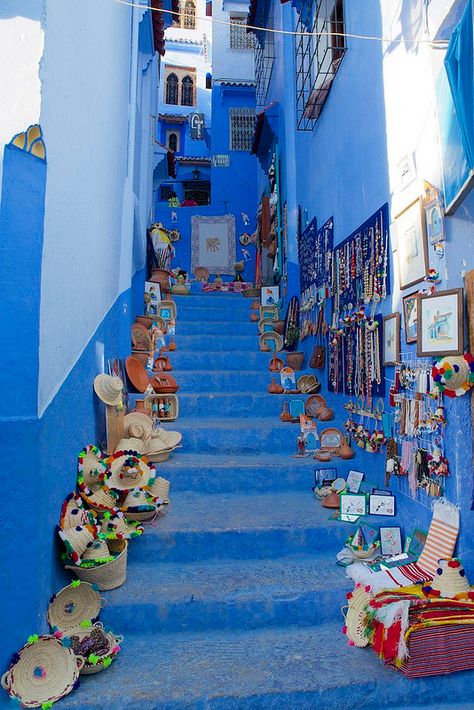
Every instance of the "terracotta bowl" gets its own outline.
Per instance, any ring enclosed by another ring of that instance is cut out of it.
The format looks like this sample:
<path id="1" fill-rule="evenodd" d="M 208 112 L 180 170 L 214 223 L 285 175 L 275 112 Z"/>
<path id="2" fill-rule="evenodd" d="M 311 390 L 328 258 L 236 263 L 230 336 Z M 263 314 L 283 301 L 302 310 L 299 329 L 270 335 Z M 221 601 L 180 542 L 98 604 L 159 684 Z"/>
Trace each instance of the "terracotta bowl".
<path id="1" fill-rule="evenodd" d="M 321 503 L 323 507 L 332 508 L 340 508 L 340 498 L 339 494 L 333 491 L 327 496 L 321 499 Z"/>
<path id="2" fill-rule="evenodd" d="M 144 326 L 148 329 L 152 326 L 153 322 L 153 318 L 149 316 L 143 316 L 139 315 L 137 316 L 136 317 L 135 322 L 140 324 Z"/>
<path id="3" fill-rule="evenodd" d="M 138 391 L 143 393 L 146 389 L 149 383 L 149 377 L 145 368 L 139 360 L 134 356 L 129 356 L 125 362 L 125 366 L 128 378 L 132 384 Z"/>

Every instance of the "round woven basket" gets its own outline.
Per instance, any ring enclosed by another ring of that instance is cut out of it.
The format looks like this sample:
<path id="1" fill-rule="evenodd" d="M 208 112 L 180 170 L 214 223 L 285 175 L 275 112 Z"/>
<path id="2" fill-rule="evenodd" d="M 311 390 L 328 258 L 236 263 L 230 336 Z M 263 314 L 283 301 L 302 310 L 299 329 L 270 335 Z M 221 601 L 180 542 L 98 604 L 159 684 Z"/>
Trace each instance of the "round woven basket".
<path id="1" fill-rule="evenodd" d="M 260 288 L 249 288 L 242 291 L 242 293 L 243 297 L 248 298 L 255 298 L 260 296 Z"/>
<path id="2" fill-rule="evenodd" d="M 79 626 L 85 620 L 93 621 L 99 616 L 101 605 L 101 598 L 99 593 L 91 584 L 79 581 L 75 581 L 62 589 L 52 597 L 49 603 L 47 611 L 47 620 L 52 630 L 58 629 L 63 630 Z"/>
<path id="3" fill-rule="evenodd" d="M 282 336 L 274 331 L 267 331 L 262 333 L 259 337 L 259 346 L 261 351 L 278 352 L 282 350 L 283 346 L 283 340 Z M 273 351 L 268 344 L 269 341 L 273 341 L 274 345 Z"/>
<path id="4" fill-rule="evenodd" d="M 34 637 L 32 641 L 26 644 L 15 656 L 15 661 L 1 679 L 2 687 L 9 693 L 10 697 L 19 700 L 23 706 L 29 708 L 40 707 L 45 703 L 57 701 L 72 691 L 78 679 L 80 671 L 84 665 L 84 658 L 76 656 L 71 648 L 63 646 L 60 640 L 50 635 Z"/>
<path id="5" fill-rule="evenodd" d="M 120 644 L 124 638 L 116 636 L 111 632 L 106 632 L 101 622 L 97 622 L 89 628 L 77 627 L 67 630 L 67 636 L 71 642 L 71 647 L 75 654 L 85 658 L 85 662 L 80 672 L 82 675 L 94 674 L 106 669 L 111 663 L 120 650 Z"/>
<path id="6" fill-rule="evenodd" d="M 126 540 L 109 540 L 109 548 L 112 554 L 119 553 L 113 561 L 93 567 L 82 568 L 77 566 L 65 565 L 65 569 L 72 570 L 81 581 L 88 582 L 97 586 L 100 591 L 105 591 L 117 588 L 125 582 L 126 576 L 127 560 L 128 544 Z"/>

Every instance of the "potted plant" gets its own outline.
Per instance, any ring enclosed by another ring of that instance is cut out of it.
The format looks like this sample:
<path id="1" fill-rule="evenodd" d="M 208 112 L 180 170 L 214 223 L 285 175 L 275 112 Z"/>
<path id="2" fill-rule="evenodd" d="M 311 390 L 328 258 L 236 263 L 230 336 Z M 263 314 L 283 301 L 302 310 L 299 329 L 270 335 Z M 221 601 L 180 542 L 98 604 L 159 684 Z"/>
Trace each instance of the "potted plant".
<path id="1" fill-rule="evenodd" d="M 289 321 L 284 338 L 284 345 L 287 352 L 287 365 L 297 372 L 302 369 L 304 361 L 304 353 L 295 351 L 299 340 L 300 332 L 298 325 L 293 321 Z"/>

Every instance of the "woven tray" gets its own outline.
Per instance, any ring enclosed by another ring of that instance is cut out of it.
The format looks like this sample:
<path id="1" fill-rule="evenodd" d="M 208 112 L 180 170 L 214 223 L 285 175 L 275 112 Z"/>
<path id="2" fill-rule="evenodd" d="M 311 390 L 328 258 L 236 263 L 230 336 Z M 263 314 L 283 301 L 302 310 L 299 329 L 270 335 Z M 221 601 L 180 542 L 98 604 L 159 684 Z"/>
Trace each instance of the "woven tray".
<path id="1" fill-rule="evenodd" d="M 174 394 L 157 394 L 155 395 L 148 395 L 145 399 L 145 410 L 148 415 L 152 417 L 153 415 L 152 407 L 154 402 L 159 403 L 159 400 L 167 401 L 170 406 L 169 417 L 158 417 L 160 421 L 172 421 L 177 419 L 179 414 L 179 408 L 178 397 Z"/>
<path id="2" fill-rule="evenodd" d="M 52 630 L 64 630 L 79 626 L 84 620 L 93 621 L 98 618 L 101 607 L 101 597 L 97 590 L 90 584 L 86 582 L 76 581 L 67 586 L 62 589 L 50 599 L 47 611 L 47 620 Z"/>
<path id="3" fill-rule="evenodd" d="M 77 683 L 80 671 L 84 665 L 84 658 L 76 656 L 71 648 L 64 646 L 59 639 L 51 635 L 29 637 L 32 639 L 15 656 L 15 661 L 1 679 L 1 685 L 9 693 L 10 697 L 19 700 L 23 706 L 28 708 L 41 707 L 44 703 L 55 702 L 71 692 Z"/>

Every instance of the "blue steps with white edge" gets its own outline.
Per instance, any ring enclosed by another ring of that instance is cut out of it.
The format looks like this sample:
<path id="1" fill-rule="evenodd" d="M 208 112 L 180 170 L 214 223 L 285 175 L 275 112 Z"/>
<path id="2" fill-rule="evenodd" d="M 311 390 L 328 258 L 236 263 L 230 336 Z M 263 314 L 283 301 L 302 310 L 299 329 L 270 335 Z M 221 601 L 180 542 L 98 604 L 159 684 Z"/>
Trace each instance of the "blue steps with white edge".
<path id="1" fill-rule="evenodd" d="M 274 626 L 314 626 L 330 620 L 342 622 L 341 611 L 333 599 L 342 598 L 351 587 L 342 570 L 326 557 L 293 555 L 269 560 L 217 560 L 186 563 L 161 563 L 145 587 L 142 581 L 150 570 L 148 563 L 135 564 L 133 568 L 134 576 L 124 586 L 108 594 L 109 602 L 100 617 L 104 623 L 126 635 L 140 633 L 154 634 L 159 633 L 221 629 L 237 630 L 262 628 Z M 132 563 L 136 544 L 129 549 Z"/>
<path id="2" fill-rule="evenodd" d="M 173 493 L 169 513 L 157 522 L 156 526 L 148 526 L 133 551 L 134 559 L 141 562 L 151 561 L 188 562 L 216 559 L 275 559 L 286 555 L 319 554 L 324 551 L 335 564 L 335 555 L 343 546 L 349 534 L 355 530 L 353 525 L 329 519 L 333 511 L 322 507 L 310 492 L 292 491 L 279 491 L 263 493 L 219 493 L 207 494 L 186 491 Z M 166 476 L 165 466 L 158 471 Z"/>
<path id="3" fill-rule="evenodd" d="M 261 352 L 257 350 L 249 351 L 245 350 L 241 351 L 236 350 L 230 351 L 221 351 L 217 350 L 190 351 L 184 350 L 178 350 L 169 354 L 170 361 L 174 369 L 174 372 L 180 373 L 184 370 L 199 370 L 199 369 L 212 371 L 227 370 L 241 370 L 248 369 L 262 373 L 268 370 L 269 364 L 271 357 L 268 353 Z"/>
<path id="4" fill-rule="evenodd" d="M 178 336 L 191 335 L 208 335 L 211 346 L 213 340 L 217 340 L 219 336 L 226 335 L 238 335 L 255 336 L 256 340 L 259 333 L 257 324 L 252 322 L 248 319 L 236 323 L 234 319 L 226 320 L 215 320 L 211 321 L 207 320 L 200 322 L 189 320 L 184 321 L 180 318 L 176 325 L 176 332 Z"/>
<path id="5" fill-rule="evenodd" d="M 201 334 L 193 335 L 182 335 L 178 331 L 174 339 L 178 350 L 185 350 L 191 352 L 208 351 L 214 346 L 217 351 L 255 351 L 258 347 L 258 339 L 257 335 L 241 335 L 237 333 L 231 334 L 225 334 L 221 336 L 215 335 L 205 335 Z"/>
<path id="6" fill-rule="evenodd" d="M 188 417 L 223 417 L 228 418 L 253 417 L 257 414 L 263 417 L 272 417 L 273 422 L 277 421 L 282 410 L 284 401 L 288 402 L 289 398 L 282 395 L 275 395 L 270 397 L 266 394 L 250 391 L 223 394 L 219 393 L 207 392 L 192 394 L 178 392 L 180 413 L 180 421 Z"/>
<path id="7" fill-rule="evenodd" d="M 198 455 L 187 453 L 185 447 L 172 454 L 166 462 L 157 465 L 160 473 L 170 481 L 173 495 L 180 491 L 193 491 L 201 493 L 227 493 L 283 491 L 303 491 L 307 493 L 314 484 L 314 474 L 315 462 L 307 458 L 296 459 L 284 454 L 261 453 L 242 456 L 241 454 L 227 455 L 218 454 Z"/>
<path id="8" fill-rule="evenodd" d="M 350 648 L 341 632 L 341 623 L 333 622 L 307 628 L 289 627 L 247 631 L 223 631 L 136 636 L 129 642 L 124 643 L 122 652 L 107 671 L 96 675 L 82 677 L 79 689 L 61 700 L 63 710 L 96 710 L 103 707 L 109 710 L 329 710 L 379 709 L 388 706 L 411 705 L 414 699 L 425 707 L 437 708 L 447 699 L 456 698 L 458 702 L 472 703 L 472 674 L 466 673 L 415 680 L 405 678 L 398 671 L 385 667 L 370 649 Z"/>
<path id="9" fill-rule="evenodd" d="M 199 370 L 185 370 L 172 372 L 179 386 L 178 397 L 180 393 L 194 393 L 211 392 L 220 393 L 231 392 L 236 393 L 243 390 L 247 390 L 251 384 L 255 392 L 265 392 L 270 382 L 267 373 L 260 370 L 227 370 L 217 371 L 201 369 Z"/>

